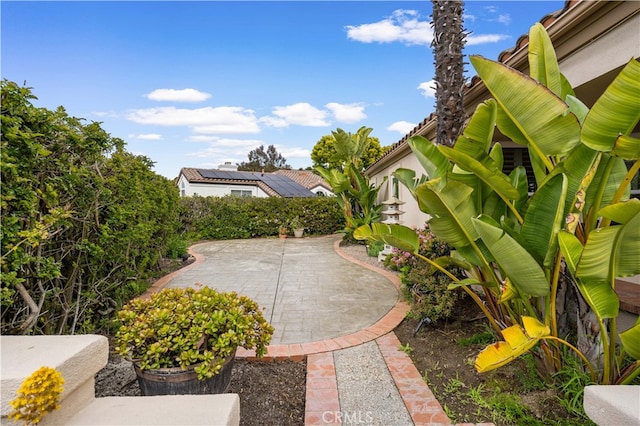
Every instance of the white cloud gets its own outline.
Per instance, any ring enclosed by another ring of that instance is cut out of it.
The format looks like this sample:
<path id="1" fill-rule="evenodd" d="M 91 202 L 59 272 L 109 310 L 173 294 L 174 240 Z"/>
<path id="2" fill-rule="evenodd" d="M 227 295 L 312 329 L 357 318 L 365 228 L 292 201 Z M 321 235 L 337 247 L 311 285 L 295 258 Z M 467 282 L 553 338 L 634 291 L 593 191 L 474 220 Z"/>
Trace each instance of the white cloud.
<path id="1" fill-rule="evenodd" d="M 326 108 L 330 110 L 335 118 L 338 122 L 347 123 L 355 123 L 364 119 L 368 117 L 364 112 L 364 106 L 360 104 L 355 103 L 349 104 L 343 104 L 332 102 L 325 105 Z"/>
<path id="2" fill-rule="evenodd" d="M 131 121 L 142 124 L 169 126 L 185 126 L 192 127 L 195 132 L 212 134 L 223 133 L 258 133 L 260 130 L 253 110 L 237 107 L 207 107 L 195 109 L 183 109 L 172 107 L 164 107 L 133 110 L 128 113 L 126 118 Z"/>
<path id="3" fill-rule="evenodd" d="M 162 135 L 158 134 L 132 134 L 128 136 L 130 137 L 128 138 L 143 140 L 162 140 Z"/>
<path id="4" fill-rule="evenodd" d="M 327 113 L 305 102 L 284 106 L 276 106 L 271 113 L 275 116 L 262 117 L 260 121 L 273 127 L 286 127 L 290 125 L 295 125 L 315 127 L 321 127 L 330 125 L 330 122 L 326 121 Z"/>
<path id="5" fill-rule="evenodd" d="M 435 96 L 436 88 L 436 84 L 434 80 L 428 80 L 430 81 L 423 82 L 417 87 L 425 98 L 434 98 Z"/>
<path id="6" fill-rule="evenodd" d="M 381 43 L 402 42 L 411 45 L 430 45 L 432 38 L 432 30 L 428 20 L 420 20 L 420 16 L 418 12 L 414 10 L 406 10 L 398 9 L 393 12 L 392 16 L 374 23 L 365 24 L 354 26 L 352 25 L 346 26 L 348 38 L 357 41 L 368 43 L 376 42 Z"/>
<path id="7" fill-rule="evenodd" d="M 403 135 L 404 135 L 408 133 L 416 127 L 416 124 L 405 121 L 399 121 L 393 123 L 389 126 L 385 130 L 398 132 Z"/>
<path id="8" fill-rule="evenodd" d="M 119 117 L 118 113 L 117 113 L 114 111 L 92 111 L 91 114 L 98 117 L 104 117 L 115 118 Z"/>
<path id="9" fill-rule="evenodd" d="M 477 35 L 471 35 L 467 37 L 467 46 L 483 44 L 491 43 L 495 43 L 500 41 L 505 40 L 510 38 L 510 36 L 505 34 L 481 34 Z"/>
<path id="10" fill-rule="evenodd" d="M 156 101 L 190 102 L 201 102 L 210 98 L 211 94 L 190 88 L 182 89 L 171 89 L 164 88 L 160 89 L 157 89 L 146 95 L 148 99 Z"/>
<path id="11" fill-rule="evenodd" d="M 219 139 L 219 137 L 211 135 L 192 135 L 190 136 L 189 136 L 188 140 L 194 142 L 211 142 L 215 141 Z"/>
<path id="12" fill-rule="evenodd" d="M 264 116 L 259 119 L 259 122 L 264 124 L 270 127 L 274 127 L 278 128 L 283 127 L 288 127 L 290 123 L 286 120 L 282 118 L 270 116 Z"/>
<path id="13" fill-rule="evenodd" d="M 502 14 L 498 16 L 497 21 L 499 23 L 507 25 L 511 23 L 511 18 L 509 14 Z"/>
<path id="14" fill-rule="evenodd" d="M 276 149 L 280 153 L 288 160 L 292 158 L 298 158 L 309 159 L 311 154 L 310 150 L 298 147 L 290 147 L 292 148 L 278 146 Z"/>
<path id="15" fill-rule="evenodd" d="M 263 141 L 256 139 L 215 138 L 209 142 L 206 148 L 199 151 L 184 154 L 188 157 L 209 158 L 214 160 L 215 164 L 219 164 L 225 161 L 229 161 L 236 162 L 245 161 L 249 152 L 261 145 L 265 145 Z M 193 140 L 194 136 L 189 139 Z"/>
<path id="16" fill-rule="evenodd" d="M 466 22 L 471 22 L 473 23 L 477 19 L 475 15 L 474 15 L 463 13 L 463 21 Z"/>

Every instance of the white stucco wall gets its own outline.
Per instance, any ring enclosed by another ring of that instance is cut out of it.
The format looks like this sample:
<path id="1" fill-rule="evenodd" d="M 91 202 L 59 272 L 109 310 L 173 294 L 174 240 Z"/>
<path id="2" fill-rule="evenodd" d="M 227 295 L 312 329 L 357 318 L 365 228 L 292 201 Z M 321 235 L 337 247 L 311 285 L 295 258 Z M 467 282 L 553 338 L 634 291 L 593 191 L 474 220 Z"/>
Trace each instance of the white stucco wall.
<path id="1" fill-rule="evenodd" d="M 317 186 L 309 189 L 309 190 L 315 194 L 318 194 L 318 192 L 322 192 L 325 196 L 331 196 L 335 195 L 329 190 L 320 185 Z"/>
<path id="2" fill-rule="evenodd" d="M 234 190 L 251 191 L 251 196 L 256 197 L 268 197 L 269 195 L 256 186 L 243 184 L 219 184 L 197 183 L 189 183 L 184 176 L 181 176 L 178 182 L 178 186 L 181 196 L 192 196 L 196 195 L 205 197 L 210 196 L 215 196 L 219 197 L 227 195 L 231 195 L 231 191 Z"/>
<path id="3" fill-rule="evenodd" d="M 575 87 L 579 86 L 593 79 L 626 64 L 633 57 L 640 58 L 640 13 L 610 31 L 605 36 L 593 41 L 574 52 L 559 64 L 561 72 L 565 75 L 571 84 Z"/>
<path id="4" fill-rule="evenodd" d="M 424 173 L 422 168 L 415 156 L 410 155 L 400 159 L 380 172 L 370 177 L 370 182 L 378 186 L 383 184 L 378 194 L 378 203 L 385 201 L 393 196 L 392 181 L 391 175 L 397 168 L 405 168 L 415 170 L 418 176 Z M 423 227 L 429 216 L 420 211 L 417 203 L 406 187 L 402 184 L 398 182 L 398 198 L 406 204 L 400 206 L 400 210 L 406 212 L 399 217 L 404 226 L 419 228 Z M 384 176 L 387 176 L 387 181 L 383 183 Z"/>

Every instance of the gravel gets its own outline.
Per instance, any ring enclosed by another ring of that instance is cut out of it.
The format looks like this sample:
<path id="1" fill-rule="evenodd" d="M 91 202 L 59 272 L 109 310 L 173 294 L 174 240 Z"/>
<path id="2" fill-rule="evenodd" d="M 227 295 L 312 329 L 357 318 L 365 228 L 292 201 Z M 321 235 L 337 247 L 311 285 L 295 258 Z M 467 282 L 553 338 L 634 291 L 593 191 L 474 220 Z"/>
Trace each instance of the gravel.
<path id="1" fill-rule="evenodd" d="M 334 352 L 334 358 L 342 416 L 346 423 L 364 423 L 368 425 L 384 426 L 393 425 L 412 425 L 413 423 L 386 365 L 375 340 L 361 345 Z"/>

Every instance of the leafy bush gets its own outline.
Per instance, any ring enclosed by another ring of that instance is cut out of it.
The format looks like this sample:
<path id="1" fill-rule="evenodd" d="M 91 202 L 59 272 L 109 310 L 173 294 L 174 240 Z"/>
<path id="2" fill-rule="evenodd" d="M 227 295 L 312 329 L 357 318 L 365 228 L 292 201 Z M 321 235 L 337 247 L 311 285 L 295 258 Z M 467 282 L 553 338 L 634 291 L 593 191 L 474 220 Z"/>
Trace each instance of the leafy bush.
<path id="1" fill-rule="evenodd" d="M 440 272 L 431 272 L 431 266 L 423 262 L 420 262 L 411 268 L 404 267 L 401 272 L 401 281 L 403 285 L 403 292 L 411 304 L 411 315 L 418 318 L 427 317 L 433 321 L 448 318 L 451 314 L 456 303 L 462 296 L 458 289 L 450 290 L 447 288 L 452 282 L 450 278 Z"/>
<path id="2" fill-rule="evenodd" d="M 180 219 L 184 227 L 186 237 L 192 240 L 209 239 L 236 239 L 277 236 L 280 226 L 287 226 L 296 216 L 303 223 L 306 233 L 313 235 L 326 235 L 331 234 L 344 227 L 344 220 L 338 205 L 332 197 L 286 198 L 269 197 L 267 198 L 226 196 L 222 197 L 203 197 L 195 196 L 182 198 L 180 202 Z"/>
<path id="3" fill-rule="evenodd" d="M 68 116 L 63 107 L 53 111 L 33 106 L 31 90 L 3 79 L 1 97 L 1 163 L 2 182 L 0 269 L 2 317 L 1 334 L 58 334 L 95 331 L 108 313 L 142 289 L 146 280 L 158 267 L 159 260 L 167 251 L 167 243 L 177 234 L 179 193 L 172 181 L 154 173 L 152 160 L 126 152 L 124 141 L 110 136 L 96 122 L 85 124 L 82 119 Z"/>
<path id="4" fill-rule="evenodd" d="M 441 271 L 434 270 L 432 266 L 421 260 L 409 252 L 394 248 L 392 253 L 385 260 L 385 265 L 392 269 L 402 271 L 400 276 L 403 287 L 404 296 L 411 302 L 411 315 L 421 318 L 425 316 L 435 321 L 449 317 L 457 301 L 462 297 L 458 290 L 449 290 L 448 287 L 453 281 Z M 434 234 L 426 227 L 416 230 L 419 240 L 419 254 L 431 260 L 450 255 L 450 248 L 448 244 L 436 238 Z M 456 276 L 463 277 L 463 271 L 456 267 L 450 266 L 446 269 Z"/>

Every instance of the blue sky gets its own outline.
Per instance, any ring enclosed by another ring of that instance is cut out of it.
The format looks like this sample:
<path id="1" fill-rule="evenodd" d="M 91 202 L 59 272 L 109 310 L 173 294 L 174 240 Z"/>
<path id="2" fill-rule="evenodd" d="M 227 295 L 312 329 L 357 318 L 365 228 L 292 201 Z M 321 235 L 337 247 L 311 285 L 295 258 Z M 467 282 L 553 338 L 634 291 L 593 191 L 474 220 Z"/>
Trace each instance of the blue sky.
<path id="1" fill-rule="evenodd" d="M 1 43 L 2 77 L 33 88 L 35 105 L 52 109 L 64 106 L 70 115 L 98 122 L 109 133 L 126 141 L 128 151 L 148 156 L 155 164 L 155 171 L 169 178 L 176 177 L 181 167 L 214 168 L 225 161 L 246 162 L 249 151 L 261 145 L 274 145 L 294 169 L 311 165 L 310 153 L 317 140 L 338 128 L 353 132 L 362 126 L 371 127 L 383 146 L 394 144 L 435 109 L 432 93 L 433 65 L 430 24 L 431 2 L 426 1 L 299 1 L 97 2 L 1 2 Z M 465 28 L 472 32 L 464 54 L 480 54 L 493 60 L 545 15 L 562 8 L 564 1 L 465 1 Z M 475 74 L 468 64 L 467 75 Z"/>

